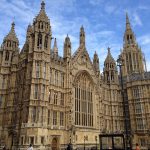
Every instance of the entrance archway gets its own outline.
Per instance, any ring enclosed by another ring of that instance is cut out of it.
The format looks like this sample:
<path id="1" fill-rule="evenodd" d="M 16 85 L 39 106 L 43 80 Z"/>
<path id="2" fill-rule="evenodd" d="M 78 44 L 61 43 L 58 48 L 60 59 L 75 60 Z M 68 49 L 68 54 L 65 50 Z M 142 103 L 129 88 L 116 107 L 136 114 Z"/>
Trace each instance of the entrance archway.
<path id="1" fill-rule="evenodd" d="M 52 143 L 52 150 L 58 150 L 58 142 L 57 138 L 53 138 Z"/>

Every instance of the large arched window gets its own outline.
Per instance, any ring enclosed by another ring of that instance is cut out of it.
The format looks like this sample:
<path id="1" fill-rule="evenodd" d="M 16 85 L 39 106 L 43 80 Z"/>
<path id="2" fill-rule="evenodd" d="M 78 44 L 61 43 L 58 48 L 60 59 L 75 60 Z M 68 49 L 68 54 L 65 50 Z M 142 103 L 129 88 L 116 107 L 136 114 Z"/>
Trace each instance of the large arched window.
<path id="1" fill-rule="evenodd" d="M 92 81 L 86 72 L 85 72 L 81 74 L 77 77 L 77 79 L 75 85 L 75 125 L 86 126 L 92 127 L 93 125 L 93 86 Z"/>

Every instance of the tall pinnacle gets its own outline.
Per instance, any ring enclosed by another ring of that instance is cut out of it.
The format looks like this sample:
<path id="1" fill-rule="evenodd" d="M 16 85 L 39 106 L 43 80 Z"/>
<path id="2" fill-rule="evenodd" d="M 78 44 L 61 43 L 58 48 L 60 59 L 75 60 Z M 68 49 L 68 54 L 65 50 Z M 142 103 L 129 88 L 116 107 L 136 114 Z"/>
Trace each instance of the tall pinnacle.
<path id="1" fill-rule="evenodd" d="M 12 22 L 11 31 L 14 32 L 15 32 L 15 24 L 16 23 Z"/>
<path id="2" fill-rule="evenodd" d="M 131 27 L 128 15 L 128 13 L 126 13 L 126 30 L 131 30 Z"/>
<path id="3" fill-rule="evenodd" d="M 115 61 L 111 54 L 110 49 L 108 46 L 108 53 L 106 59 L 105 58 L 105 63 L 110 63 L 111 62 L 115 63 Z"/>
<path id="4" fill-rule="evenodd" d="M 83 24 L 80 29 L 80 32 L 84 32 L 84 29 Z"/>
<path id="5" fill-rule="evenodd" d="M 80 46 L 85 47 L 85 33 L 83 25 L 82 25 L 80 29 Z"/>
<path id="6" fill-rule="evenodd" d="M 58 54 L 58 52 L 57 41 L 55 37 L 54 43 L 54 47 L 53 48 L 54 54 Z"/>
<path id="7" fill-rule="evenodd" d="M 94 54 L 94 59 L 95 61 L 99 60 L 98 56 L 96 52 L 96 50 Z"/>
<path id="8" fill-rule="evenodd" d="M 128 45 L 129 44 L 136 44 L 136 38 L 133 31 L 132 30 L 129 19 L 127 12 L 126 14 L 126 27 L 124 37 L 124 44 Z"/>
<path id="9" fill-rule="evenodd" d="M 110 47 L 108 47 L 108 54 L 112 54 L 110 52 Z"/>

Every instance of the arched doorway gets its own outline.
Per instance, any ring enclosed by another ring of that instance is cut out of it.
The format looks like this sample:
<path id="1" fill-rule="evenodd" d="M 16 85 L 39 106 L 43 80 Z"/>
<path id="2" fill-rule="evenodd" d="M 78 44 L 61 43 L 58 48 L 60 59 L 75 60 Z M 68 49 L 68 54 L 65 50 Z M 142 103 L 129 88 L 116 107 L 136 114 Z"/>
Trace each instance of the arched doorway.
<path id="1" fill-rule="evenodd" d="M 52 150 L 58 150 L 58 142 L 57 138 L 53 138 L 52 143 Z"/>

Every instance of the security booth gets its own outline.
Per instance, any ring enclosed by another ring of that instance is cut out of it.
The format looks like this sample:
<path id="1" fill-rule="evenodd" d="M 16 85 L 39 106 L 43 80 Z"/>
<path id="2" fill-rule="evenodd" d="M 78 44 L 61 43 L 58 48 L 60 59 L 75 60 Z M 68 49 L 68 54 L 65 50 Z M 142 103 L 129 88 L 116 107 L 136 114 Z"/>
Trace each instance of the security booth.
<path id="1" fill-rule="evenodd" d="M 109 149 L 116 150 L 125 150 L 125 142 L 124 135 L 122 134 L 101 134 L 99 135 L 100 145 L 100 150 L 111 150 Z"/>

